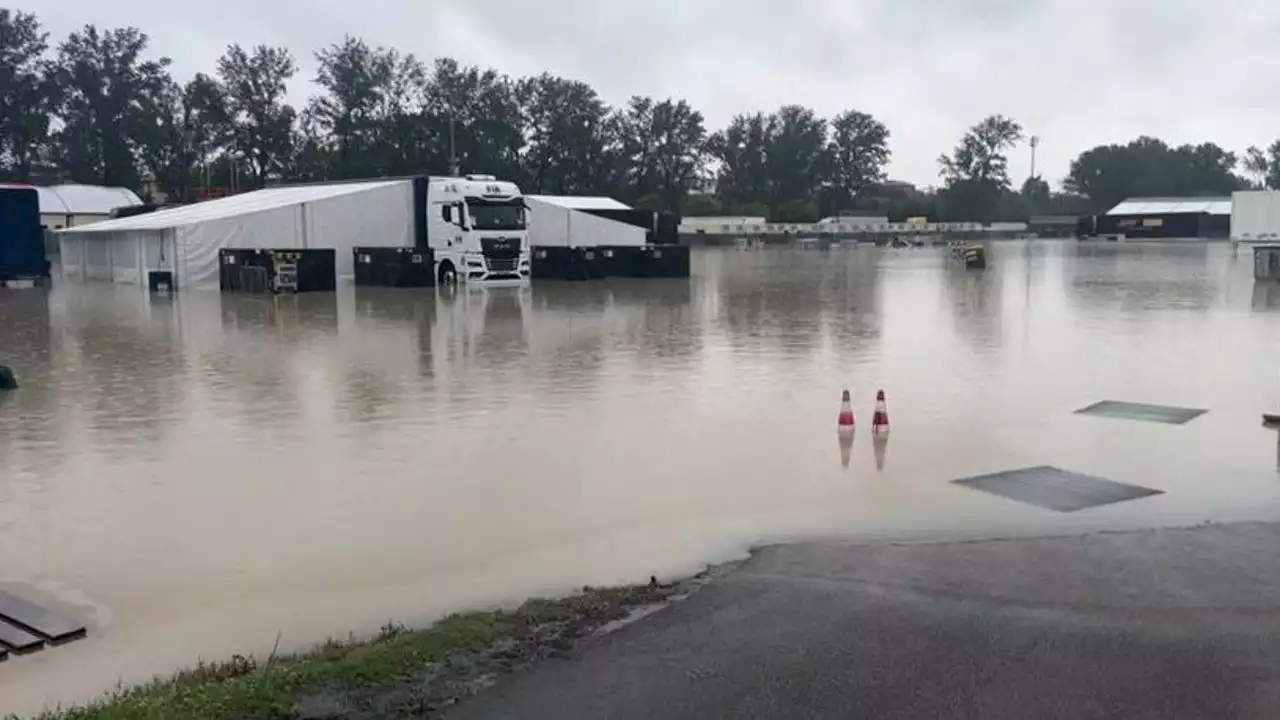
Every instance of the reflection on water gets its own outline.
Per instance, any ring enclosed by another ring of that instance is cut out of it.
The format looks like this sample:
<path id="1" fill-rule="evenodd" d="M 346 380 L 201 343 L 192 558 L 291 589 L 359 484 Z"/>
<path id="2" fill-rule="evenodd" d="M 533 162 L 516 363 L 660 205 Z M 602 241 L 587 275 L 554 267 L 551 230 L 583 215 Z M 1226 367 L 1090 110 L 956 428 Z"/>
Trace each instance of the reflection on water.
<path id="1" fill-rule="evenodd" d="M 1270 287 L 1253 285 L 1250 257 L 1233 258 L 1225 245 L 992 244 L 990 270 L 966 273 L 940 250 L 708 251 L 694 253 L 694 279 L 551 284 L 449 293 L 347 287 L 335 295 L 264 298 L 195 293 L 154 301 L 132 288 L 92 285 L 0 294 L 0 356 L 15 366 L 25 387 L 0 403 L 0 582 L 74 603 L 96 621 L 93 638 L 0 667 L 0 708 L 29 709 L 47 700 L 74 698 L 194 659 L 268 650 L 280 630 L 287 644 L 304 644 L 350 628 L 369 631 L 391 618 L 418 623 L 459 607 L 675 572 L 740 553 L 752 543 L 822 535 L 918 537 L 1049 532 L 1275 516 L 1280 506 L 1275 437 L 1257 427 L 1258 414 L 1280 404 L 1275 361 L 1280 325 Z M 953 478 L 1045 463 L 1166 490 L 1160 497 L 1062 516 L 949 485 Z M 1103 398 L 1210 408 L 1212 412 L 1180 428 L 1082 417 L 1071 412 Z M 857 416 L 868 424 L 879 387 L 893 399 L 893 442 L 864 430 L 832 455 L 835 405 L 842 388 L 851 389 Z"/>

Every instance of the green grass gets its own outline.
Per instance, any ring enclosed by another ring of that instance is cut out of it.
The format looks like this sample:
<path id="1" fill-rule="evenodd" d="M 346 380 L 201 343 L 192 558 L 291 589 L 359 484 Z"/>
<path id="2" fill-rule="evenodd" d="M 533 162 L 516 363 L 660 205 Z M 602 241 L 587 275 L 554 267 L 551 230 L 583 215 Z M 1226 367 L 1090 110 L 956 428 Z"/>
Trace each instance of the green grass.
<path id="1" fill-rule="evenodd" d="M 404 714 L 427 715 L 471 695 L 498 676 L 571 646 L 575 640 L 637 607 L 669 598 L 670 588 L 636 587 L 591 590 L 560 600 L 530 600 L 514 611 L 478 612 L 451 616 L 424 630 L 410 630 L 398 625 L 387 625 L 374 639 L 331 641 L 302 654 L 261 660 L 239 656 L 222 663 L 202 664 L 148 684 L 122 690 L 86 706 L 44 713 L 36 720 L 270 720 L 305 717 L 380 717 Z M 300 710 L 307 702 L 328 709 L 325 713 Z"/>

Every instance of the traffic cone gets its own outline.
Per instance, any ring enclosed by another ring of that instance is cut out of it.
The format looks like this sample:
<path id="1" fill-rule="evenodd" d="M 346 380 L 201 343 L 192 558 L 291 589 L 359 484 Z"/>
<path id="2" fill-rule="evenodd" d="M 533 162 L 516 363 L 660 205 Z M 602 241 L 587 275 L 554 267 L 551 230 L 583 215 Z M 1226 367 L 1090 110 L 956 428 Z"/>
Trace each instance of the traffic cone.
<path id="1" fill-rule="evenodd" d="M 847 469 L 850 465 L 853 441 L 854 441 L 854 434 L 852 430 L 838 432 L 838 443 L 840 451 L 841 463 L 842 467 Z"/>
<path id="2" fill-rule="evenodd" d="M 872 423 L 872 433 L 887 433 L 890 427 L 884 390 L 879 390 L 877 394 L 874 413 Z"/>
<path id="3" fill-rule="evenodd" d="M 838 432 L 849 433 L 853 432 L 855 425 L 855 420 L 853 411 L 851 405 L 851 398 L 850 393 L 847 389 L 842 392 L 841 404 L 838 419 Z"/>

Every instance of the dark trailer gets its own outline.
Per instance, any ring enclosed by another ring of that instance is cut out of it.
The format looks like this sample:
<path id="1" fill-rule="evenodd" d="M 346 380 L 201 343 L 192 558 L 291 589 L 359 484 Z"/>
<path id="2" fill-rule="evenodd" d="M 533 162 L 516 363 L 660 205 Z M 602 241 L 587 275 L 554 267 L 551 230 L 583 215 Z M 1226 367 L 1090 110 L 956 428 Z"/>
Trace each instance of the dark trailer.
<path id="1" fill-rule="evenodd" d="M 1132 198 L 1122 202 L 1097 219 L 1096 235 L 1122 235 L 1135 238 L 1186 238 L 1225 239 L 1229 237 L 1232 203 L 1231 197 L 1202 197 L 1198 198 Z"/>
<path id="2" fill-rule="evenodd" d="M 0 282 L 12 280 L 45 278 L 49 277 L 49 265 L 46 261 L 43 229 L 40 224 L 39 196 L 34 188 L 24 187 L 0 187 Z"/>

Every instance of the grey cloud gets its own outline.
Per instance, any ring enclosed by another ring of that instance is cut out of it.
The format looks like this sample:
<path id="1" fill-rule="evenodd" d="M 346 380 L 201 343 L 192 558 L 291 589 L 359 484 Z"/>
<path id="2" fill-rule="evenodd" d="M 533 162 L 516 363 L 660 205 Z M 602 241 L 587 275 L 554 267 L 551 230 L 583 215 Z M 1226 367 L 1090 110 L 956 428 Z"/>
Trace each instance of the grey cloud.
<path id="1" fill-rule="evenodd" d="M 1280 27 L 1280 2 L 1251 0 L 1213 4 L 1188 0 L 806 0 L 748 3 L 725 0 L 653 0 L 647 3 L 499 0 L 453 3 L 418 0 L 371 0 L 367 2 L 234 0 L 184 5 L 181 13 L 157 14 L 151 1 L 26 0 L 22 9 L 38 13 L 56 38 L 85 23 L 141 26 L 182 75 L 210 68 L 228 42 L 284 44 L 294 50 L 304 68 L 292 94 L 300 102 L 310 94 L 311 52 L 349 33 L 426 58 L 447 55 L 519 76 L 547 71 L 590 82 L 611 103 L 635 94 L 686 97 L 717 126 L 736 113 L 770 109 L 784 103 L 803 103 L 828 116 L 852 106 L 879 116 L 893 131 L 891 175 L 923 184 L 936 183 L 936 156 L 949 150 L 967 126 L 993 112 L 1012 116 L 1042 138 L 1040 168 L 1056 183 L 1079 150 L 1148 133 L 1175 142 L 1214 140 L 1236 151 L 1280 137 L 1280 97 L 1268 91 L 1280 78 L 1280 67 L 1268 61 L 1269 46 Z M 1015 177 L 1027 173 L 1027 149 L 1020 148 L 1010 162 Z"/>

